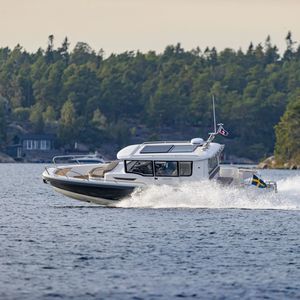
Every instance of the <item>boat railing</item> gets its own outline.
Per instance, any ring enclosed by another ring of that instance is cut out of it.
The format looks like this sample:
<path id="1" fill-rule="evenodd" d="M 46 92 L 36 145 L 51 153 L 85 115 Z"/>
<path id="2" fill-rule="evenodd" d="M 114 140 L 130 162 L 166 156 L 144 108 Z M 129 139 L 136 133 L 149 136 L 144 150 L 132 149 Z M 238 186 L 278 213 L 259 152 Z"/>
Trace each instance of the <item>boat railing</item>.
<path id="1" fill-rule="evenodd" d="M 48 166 L 46 166 L 45 168 L 45 172 L 46 171 L 49 176 L 50 174 L 48 168 Z"/>
<path id="2" fill-rule="evenodd" d="M 267 186 L 267 188 L 269 188 L 273 190 L 274 190 L 275 193 L 278 193 L 277 183 L 274 181 L 265 181 L 265 182 Z"/>
<path id="3" fill-rule="evenodd" d="M 64 161 L 69 162 L 72 160 L 72 164 L 73 163 L 81 164 L 85 162 L 80 162 L 80 159 L 84 158 L 87 159 L 102 159 L 100 158 L 94 154 L 89 154 L 87 155 L 64 155 L 54 156 L 52 159 L 53 164 L 57 165 L 56 164 L 60 161 L 60 162 L 66 160 Z M 95 162 L 96 164 L 96 161 Z"/>
<path id="4" fill-rule="evenodd" d="M 190 141 L 147 141 L 142 143 L 143 145 L 146 144 L 165 144 L 169 143 L 167 144 L 172 143 L 190 143 Z"/>
<path id="5" fill-rule="evenodd" d="M 65 175 L 67 178 L 71 177 L 80 179 L 89 180 L 89 175 L 87 174 L 83 174 L 79 172 L 75 171 L 71 169 L 69 172 L 72 173 L 77 174 L 77 176 L 68 176 L 67 174 Z"/>

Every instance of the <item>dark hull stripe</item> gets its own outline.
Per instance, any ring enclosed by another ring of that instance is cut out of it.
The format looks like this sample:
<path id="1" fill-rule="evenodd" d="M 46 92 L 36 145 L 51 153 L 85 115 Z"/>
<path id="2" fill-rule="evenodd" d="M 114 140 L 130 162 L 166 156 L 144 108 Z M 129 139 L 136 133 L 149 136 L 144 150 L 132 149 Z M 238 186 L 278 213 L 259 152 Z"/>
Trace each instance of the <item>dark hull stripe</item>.
<path id="1" fill-rule="evenodd" d="M 50 179 L 46 179 L 52 186 L 57 188 L 75 193 L 93 197 L 106 199 L 111 200 L 119 200 L 129 195 L 134 191 L 134 187 L 128 187 L 99 185 L 94 185 L 77 182 L 64 181 L 60 180 Z"/>

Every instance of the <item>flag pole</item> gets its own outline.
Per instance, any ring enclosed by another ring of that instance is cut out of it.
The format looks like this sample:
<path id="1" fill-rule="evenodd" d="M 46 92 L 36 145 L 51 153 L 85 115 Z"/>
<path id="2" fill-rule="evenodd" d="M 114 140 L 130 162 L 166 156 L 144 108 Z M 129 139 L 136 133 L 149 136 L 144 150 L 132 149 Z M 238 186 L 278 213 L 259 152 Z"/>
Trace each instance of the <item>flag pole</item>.
<path id="1" fill-rule="evenodd" d="M 214 139 L 217 134 L 218 134 L 217 129 L 216 119 L 215 108 L 215 104 L 214 93 L 212 96 L 212 100 L 213 116 L 213 120 L 214 132 L 209 133 L 209 136 L 203 147 L 205 148 L 203 149 L 207 149 L 209 145 Z"/>

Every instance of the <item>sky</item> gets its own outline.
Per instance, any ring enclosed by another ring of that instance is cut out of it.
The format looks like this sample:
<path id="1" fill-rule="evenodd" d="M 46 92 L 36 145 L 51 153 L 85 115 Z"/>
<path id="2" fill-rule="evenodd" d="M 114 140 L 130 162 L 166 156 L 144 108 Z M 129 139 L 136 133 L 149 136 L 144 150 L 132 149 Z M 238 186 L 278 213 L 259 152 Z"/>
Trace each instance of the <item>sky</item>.
<path id="1" fill-rule="evenodd" d="M 266 37 L 270 34 L 272 43 L 278 46 L 281 53 L 286 49 L 285 38 L 290 29 L 294 41 L 300 41 L 300 0 L 0 0 L 0 47 L 13 47 L 18 44 L 24 47 L 27 51 L 34 52 L 40 47 L 46 49 L 48 36 L 53 33 L 55 46 L 59 47 L 66 35 L 71 43 L 70 48 L 74 48 L 77 42 L 86 42 L 96 51 L 103 49 L 106 55 L 133 50 L 139 50 L 143 52 L 154 50 L 161 53 L 167 45 L 180 43 L 188 51 L 198 46 L 203 50 L 207 47 L 216 47 L 218 51 L 228 48 L 246 50 L 252 41 L 255 46 L 259 43 L 264 44 Z"/>

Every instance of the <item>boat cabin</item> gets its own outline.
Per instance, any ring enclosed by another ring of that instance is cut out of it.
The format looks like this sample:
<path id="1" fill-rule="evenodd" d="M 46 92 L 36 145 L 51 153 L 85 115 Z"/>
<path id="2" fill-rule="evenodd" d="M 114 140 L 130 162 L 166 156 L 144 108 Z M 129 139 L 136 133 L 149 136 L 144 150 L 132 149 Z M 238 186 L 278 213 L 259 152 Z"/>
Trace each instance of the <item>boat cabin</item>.
<path id="1" fill-rule="evenodd" d="M 219 156 L 225 146 L 215 143 L 211 143 L 207 146 L 202 139 L 194 139 L 190 143 L 189 141 L 181 142 L 149 142 L 137 145 L 131 145 L 119 151 L 117 155 L 117 159 L 124 161 L 124 171 L 128 174 L 133 174 L 145 177 L 154 177 L 158 179 L 162 177 L 177 178 L 182 179 L 179 181 L 184 181 L 185 178 L 191 180 L 191 175 L 193 179 L 201 179 L 205 178 L 210 179 L 214 178 L 219 172 Z"/>

